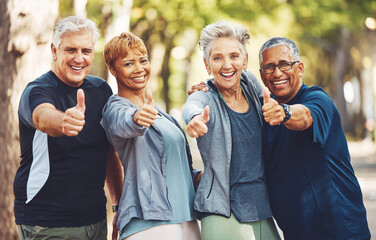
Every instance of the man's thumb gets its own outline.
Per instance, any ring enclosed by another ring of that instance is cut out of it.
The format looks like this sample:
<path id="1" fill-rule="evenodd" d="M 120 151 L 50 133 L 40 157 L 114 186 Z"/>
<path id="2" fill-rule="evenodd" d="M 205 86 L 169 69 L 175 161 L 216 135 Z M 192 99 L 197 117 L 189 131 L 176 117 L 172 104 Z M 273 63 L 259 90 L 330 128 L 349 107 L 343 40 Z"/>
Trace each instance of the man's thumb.
<path id="1" fill-rule="evenodd" d="M 83 113 L 85 112 L 85 95 L 83 90 L 82 89 L 78 89 L 77 92 L 77 103 L 76 108 Z"/>
<path id="2" fill-rule="evenodd" d="M 154 105 L 153 97 L 152 92 L 150 89 L 147 89 L 146 93 L 147 103 Z"/>
<path id="3" fill-rule="evenodd" d="M 263 90 L 263 94 L 264 104 L 268 103 L 270 100 L 270 92 L 267 87 L 264 87 Z"/>
<path id="4" fill-rule="evenodd" d="M 210 117 L 209 113 L 210 111 L 209 106 L 206 106 L 204 109 L 203 117 L 203 121 L 206 123 L 209 121 Z"/>

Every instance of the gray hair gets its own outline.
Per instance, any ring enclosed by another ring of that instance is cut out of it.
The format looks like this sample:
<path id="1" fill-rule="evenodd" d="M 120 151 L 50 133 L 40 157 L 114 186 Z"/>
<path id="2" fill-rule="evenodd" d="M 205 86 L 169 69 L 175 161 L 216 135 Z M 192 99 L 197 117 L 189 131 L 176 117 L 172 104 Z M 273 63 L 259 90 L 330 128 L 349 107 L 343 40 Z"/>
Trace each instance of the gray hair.
<path id="1" fill-rule="evenodd" d="M 91 32 L 93 36 L 93 39 L 94 47 L 100 35 L 99 31 L 95 23 L 89 19 L 83 18 L 76 16 L 69 16 L 58 21 L 54 28 L 52 40 L 52 44 L 57 48 L 58 48 L 61 42 L 61 38 L 66 34 L 70 32 L 79 32 L 83 30 L 85 30 Z"/>
<path id="2" fill-rule="evenodd" d="M 208 61 L 212 45 L 213 45 L 214 41 L 222 37 L 227 38 L 232 38 L 239 41 L 239 47 L 241 51 L 244 56 L 248 53 L 245 46 L 248 42 L 250 38 L 248 31 L 245 27 L 241 26 L 236 26 L 228 22 L 224 21 L 220 21 L 215 23 L 208 25 L 202 30 L 199 42 L 199 47 L 203 50 L 203 54 L 204 58 Z"/>
<path id="3" fill-rule="evenodd" d="M 262 55 L 265 50 L 275 47 L 280 46 L 286 46 L 289 48 L 290 52 L 290 56 L 295 60 L 301 61 L 300 60 L 300 53 L 298 48 L 296 44 L 293 40 L 283 37 L 273 37 L 265 42 L 262 46 L 259 52 L 259 60 L 260 68 L 263 60 L 263 56 Z"/>

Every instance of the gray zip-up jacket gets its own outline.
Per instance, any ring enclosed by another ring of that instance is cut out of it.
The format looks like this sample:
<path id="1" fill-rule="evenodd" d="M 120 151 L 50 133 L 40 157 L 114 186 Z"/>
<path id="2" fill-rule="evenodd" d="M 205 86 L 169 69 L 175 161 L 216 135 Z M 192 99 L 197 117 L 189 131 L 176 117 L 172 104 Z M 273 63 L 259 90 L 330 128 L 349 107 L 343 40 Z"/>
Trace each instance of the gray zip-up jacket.
<path id="1" fill-rule="evenodd" d="M 158 128 L 152 124 L 149 128 L 138 125 L 133 120 L 133 116 L 139 108 L 127 99 L 113 94 L 109 99 L 103 110 L 103 115 L 101 123 L 107 134 L 109 140 L 116 150 L 120 158 L 124 168 L 124 179 L 121 198 L 119 203 L 118 218 L 117 226 L 120 231 L 133 217 L 141 218 L 147 220 L 171 220 L 173 216 L 171 206 L 168 200 L 166 181 L 166 160 L 164 142 L 163 137 Z M 197 170 L 192 170 L 192 158 L 188 144 L 186 139 L 186 151 L 193 179 L 197 174 Z M 179 124 L 174 118 L 158 109 L 159 113 L 175 124 L 185 135 Z"/>
<path id="2" fill-rule="evenodd" d="M 202 114 L 205 106 L 209 106 L 210 110 L 210 119 L 207 124 L 209 131 L 204 135 L 197 138 L 197 142 L 204 165 L 205 170 L 195 196 L 194 209 L 200 212 L 218 214 L 229 217 L 231 213 L 230 204 L 230 176 L 229 178 L 232 145 L 232 141 L 230 120 L 224 100 L 220 96 L 213 83 L 213 79 L 208 79 L 207 84 L 210 89 L 206 92 L 199 91 L 195 92 L 189 96 L 183 110 L 183 117 L 186 124 L 196 115 Z M 252 73 L 248 71 L 243 71 L 241 77 L 241 84 L 244 90 L 248 92 L 251 97 L 249 100 L 254 102 L 255 104 L 261 125 L 262 125 L 262 113 L 261 109 L 262 105 L 260 98 L 262 95 L 262 88 L 258 81 Z"/>

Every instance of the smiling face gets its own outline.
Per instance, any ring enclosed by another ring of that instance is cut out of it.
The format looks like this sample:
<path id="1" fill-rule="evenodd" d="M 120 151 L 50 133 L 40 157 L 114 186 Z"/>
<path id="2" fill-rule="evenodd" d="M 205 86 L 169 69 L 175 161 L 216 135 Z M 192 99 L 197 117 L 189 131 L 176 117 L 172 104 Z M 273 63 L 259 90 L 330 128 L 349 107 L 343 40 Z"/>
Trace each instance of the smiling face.
<path id="1" fill-rule="evenodd" d="M 213 44 L 209 55 L 208 60 L 204 59 L 205 65 L 208 73 L 213 75 L 215 84 L 218 88 L 225 89 L 230 89 L 240 87 L 240 79 L 242 70 L 245 70 L 247 67 L 248 56 L 243 56 L 242 52 L 239 45 L 240 45 L 239 41 L 234 39 L 228 38 L 220 38 L 215 40 Z"/>
<path id="2" fill-rule="evenodd" d="M 110 71 L 116 78 L 118 84 L 119 96 L 124 91 L 128 92 L 131 91 L 136 92 L 144 89 L 150 77 L 151 67 L 150 63 L 147 56 L 141 53 L 137 49 L 129 51 L 126 57 L 121 58 L 117 58 L 114 63 L 114 67 L 110 67 Z"/>
<path id="3" fill-rule="evenodd" d="M 93 37 L 92 32 L 86 31 L 84 32 L 69 32 L 62 36 L 60 45 L 57 49 L 52 43 L 51 45 L 51 49 L 53 56 L 54 62 L 52 70 L 56 74 L 59 79 L 68 85 L 74 87 L 78 87 L 83 83 L 83 79 L 89 74 L 94 56 L 94 46 Z"/>
<path id="4" fill-rule="evenodd" d="M 302 78 L 304 71 L 304 64 L 300 62 L 293 65 L 292 69 L 286 71 L 282 71 L 276 66 L 273 73 L 265 74 L 260 71 L 261 77 L 265 85 L 276 98 L 277 101 L 281 103 L 286 103 L 292 99 L 298 92 L 302 84 Z M 277 65 L 281 63 L 287 62 L 291 62 L 296 60 L 291 57 L 290 53 L 290 49 L 285 45 L 281 45 L 276 47 L 270 48 L 264 51 L 262 55 L 262 61 L 261 66 L 263 67 L 267 65 Z"/>

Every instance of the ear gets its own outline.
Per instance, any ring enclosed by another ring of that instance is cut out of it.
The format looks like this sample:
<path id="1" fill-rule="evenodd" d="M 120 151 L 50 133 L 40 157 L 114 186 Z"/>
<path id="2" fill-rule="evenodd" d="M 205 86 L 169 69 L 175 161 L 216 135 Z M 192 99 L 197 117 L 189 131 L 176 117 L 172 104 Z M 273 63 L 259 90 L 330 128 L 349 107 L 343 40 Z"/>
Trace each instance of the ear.
<path id="1" fill-rule="evenodd" d="M 304 73 L 304 63 L 302 62 L 300 62 L 298 66 L 299 72 L 298 74 L 301 79 Z"/>
<path id="2" fill-rule="evenodd" d="M 51 51 L 53 58 L 54 61 L 58 60 L 57 59 L 57 49 L 54 45 L 54 44 L 51 43 Z"/>
<path id="3" fill-rule="evenodd" d="M 210 67 L 205 58 L 203 58 L 206 69 L 209 75 L 211 75 L 211 72 Z"/>
<path id="4" fill-rule="evenodd" d="M 245 57 L 243 65 L 243 70 L 246 70 L 247 69 L 248 61 L 248 52 L 245 56 Z"/>
<path id="5" fill-rule="evenodd" d="M 109 69 L 109 70 L 114 77 L 116 78 L 117 77 L 116 73 L 116 69 L 114 67 L 110 66 Z"/>

